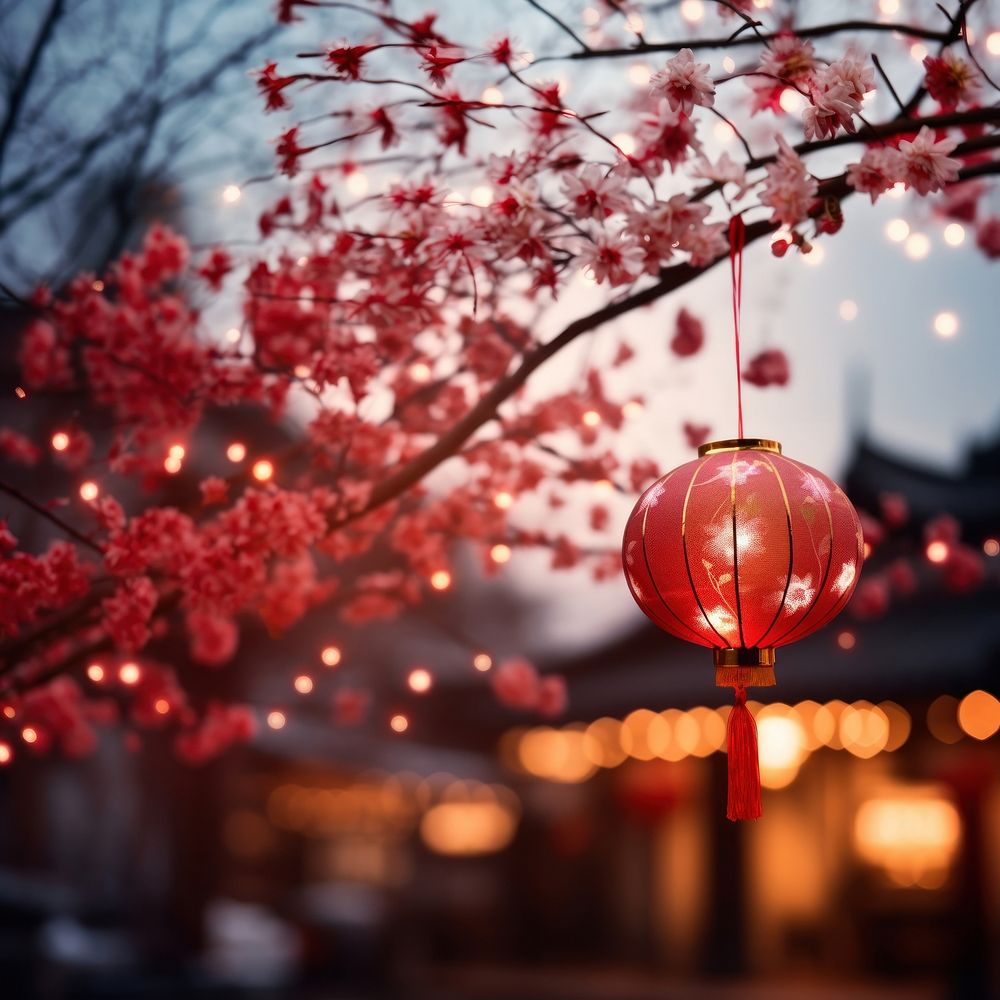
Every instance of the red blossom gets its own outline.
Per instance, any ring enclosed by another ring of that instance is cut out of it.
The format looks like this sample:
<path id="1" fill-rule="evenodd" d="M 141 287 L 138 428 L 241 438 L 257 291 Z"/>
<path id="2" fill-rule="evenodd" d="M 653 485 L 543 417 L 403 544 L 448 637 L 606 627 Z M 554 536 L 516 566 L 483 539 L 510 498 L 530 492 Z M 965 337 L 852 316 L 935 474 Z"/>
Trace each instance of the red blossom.
<path id="1" fill-rule="evenodd" d="M 277 72 L 277 62 L 268 62 L 256 75 L 257 88 L 265 98 L 267 111 L 281 110 L 290 106 L 288 101 L 283 92 L 287 87 L 296 82 L 296 78 L 292 76 L 279 76 Z"/>
<path id="2" fill-rule="evenodd" d="M 327 49 L 326 60 L 335 71 L 335 75 L 348 80 L 360 80 L 363 58 L 375 47 L 368 45 L 351 46 L 346 45 Z"/>
<path id="3" fill-rule="evenodd" d="M 207 258 L 198 269 L 198 273 L 206 282 L 213 291 L 217 291 L 221 288 L 223 280 L 232 269 L 232 261 L 228 252 L 219 246 L 212 250 Z"/>
<path id="4" fill-rule="evenodd" d="M 691 356 L 699 351 L 703 345 L 705 336 L 703 323 L 686 309 L 682 307 L 677 316 L 674 335 L 670 343 L 670 348 L 677 356 L 684 357 Z"/>
<path id="5" fill-rule="evenodd" d="M 776 349 L 770 349 L 761 352 L 751 359 L 742 372 L 742 376 L 747 382 L 760 387 L 767 387 L 773 385 L 783 386 L 788 383 L 790 375 L 790 369 L 787 357 L 783 351 Z"/>

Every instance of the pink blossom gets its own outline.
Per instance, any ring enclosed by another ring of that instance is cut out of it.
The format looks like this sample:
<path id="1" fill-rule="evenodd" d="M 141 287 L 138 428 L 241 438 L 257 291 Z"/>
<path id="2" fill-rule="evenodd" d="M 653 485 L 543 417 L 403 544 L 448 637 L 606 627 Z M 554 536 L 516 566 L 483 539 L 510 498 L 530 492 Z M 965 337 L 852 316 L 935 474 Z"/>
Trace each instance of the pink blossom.
<path id="1" fill-rule="evenodd" d="M 137 576 L 128 579 L 121 584 L 112 596 L 102 601 L 103 623 L 117 649 L 130 653 L 136 652 L 144 647 L 150 638 L 150 621 L 157 603 L 158 595 L 152 580 L 146 576 Z"/>
<path id="2" fill-rule="evenodd" d="M 696 63 L 691 48 L 684 48 L 679 51 L 677 55 L 666 62 L 664 69 L 655 73 L 651 79 L 651 93 L 664 95 L 672 110 L 688 115 L 692 113 L 694 106 L 713 107 L 715 98 L 715 88 L 710 75 L 710 67 L 708 63 Z"/>
<path id="3" fill-rule="evenodd" d="M 219 666 L 231 660 L 237 649 L 239 632 L 235 622 L 230 618 L 199 611 L 192 611 L 186 615 L 186 625 L 190 640 L 190 651 L 192 659 L 201 664 L 209 666 Z"/>
<path id="4" fill-rule="evenodd" d="M 979 223 L 976 232 L 976 238 L 977 244 L 990 259 L 995 259 L 1000 256 L 1000 216 L 992 216 Z"/>
<path id="5" fill-rule="evenodd" d="M 948 156 L 956 147 L 957 141 L 950 138 L 935 140 L 933 131 L 924 124 L 913 141 L 901 140 L 898 147 L 902 158 L 902 179 L 906 186 L 914 188 L 919 194 L 924 195 L 941 189 L 946 184 L 958 179 L 960 162 Z"/>
<path id="6" fill-rule="evenodd" d="M 816 197 L 818 186 L 800 157 L 788 144 L 780 134 L 777 138 L 779 150 L 775 161 L 765 167 L 767 178 L 760 197 L 761 203 L 773 209 L 771 220 L 791 227 L 807 218 Z"/>
<path id="7" fill-rule="evenodd" d="M 977 73 L 970 64 L 949 49 L 945 49 L 939 56 L 926 56 L 923 61 L 925 72 L 925 86 L 931 97 L 938 101 L 943 110 L 951 111 L 963 104 L 967 105 L 975 103 L 981 88 L 981 82 Z"/>
<path id="8" fill-rule="evenodd" d="M 847 172 L 847 183 L 857 191 L 869 195 L 873 205 L 880 195 L 891 188 L 902 179 L 903 169 L 903 160 L 899 150 L 888 146 L 876 146 L 866 150 L 858 163 L 849 164 Z"/>
<path id="9" fill-rule="evenodd" d="M 662 173 L 664 161 L 669 163 L 672 171 L 689 156 L 692 150 L 697 150 L 701 147 L 696 138 L 695 127 L 691 119 L 682 113 L 671 109 L 665 98 L 659 102 L 655 115 L 648 115 L 643 118 L 637 134 L 638 150 L 632 161 L 639 163 L 649 175 Z"/>
<path id="10" fill-rule="evenodd" d="M 776 349 L 770 349 L 761 352 L 749 360 L 742 374 L 744 379 L 748 382 L 759 387 L 765 387 L 773 385 L 785 385 L 789 381 L 790 370 L 787 358 L 783 351 Z"/>
<path id="11" fill-rule="evenodd" d="M 682 307 L 677 316 L 674 336 L 670 343 L 671 350 L 680 357 L 690 356 L 698 352 L 704 344 L 704 328 L 703 323 L 686 309 Z"/>
<path id="12" fill-rule="evenodd" d="M 596 165 L 589 165 L 576 175 L 568 174 L 564 177 L 562 187 L 567 200 L 570 212 L 579 219 L 593 219 L 600 222 L 614 213 L 627 211 L 631 205 L 631 199 L 626 192 L 626 182 L 624 178 L 614 173 L 608 174 Z"/>
<path id="13" fill-rule="evenodd" d="M 593 241 L 584 244 L 579 253 L 579 262 L 583 268 L 590 271 L 595 281 L 599 284 L 607 281 L 613 286 L 631 283 L 642 273 L 644 266 L 645 254 L 642 248 L 629 238 L 614 237 L 601 233 L 596 236 Z"/>
<path id="14" fill-rule="evenodd" d="M 860 102 L 853 99 L 848 85 L 842 81 L 828 82 L 824 79 L 817 82 L 810 95 L 810 102 L 803 113 L 804 132 L 807 140 L 827 138 L 833 136 L 842 127 L 847 133 L 853 133 L 857 130 L 852 116 L 860 110 Z"/>

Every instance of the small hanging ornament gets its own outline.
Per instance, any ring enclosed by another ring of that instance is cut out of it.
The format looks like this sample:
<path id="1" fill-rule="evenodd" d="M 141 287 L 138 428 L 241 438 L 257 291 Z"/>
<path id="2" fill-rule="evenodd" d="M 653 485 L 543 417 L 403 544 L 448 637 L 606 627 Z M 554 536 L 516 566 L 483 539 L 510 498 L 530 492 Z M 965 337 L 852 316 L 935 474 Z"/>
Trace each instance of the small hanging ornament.
<path id="1" fill-rule="evenodd" d="M 628 521 L 623 538 L 623 564 L 628 585 L 639 607 L 660 628 L 687 641 L 713 648 L 717 685 L 735 688 L 735 702 L 727 727 L 729 784 L 727 816 L 731 819 L 752 819 L 761 816 L 759 769 L 755 721 L 746 706 L 746 687 L 774 685 L 775 648 L 802 638 L 829 623 L 847 604 L 857 583 L 863 558 L 863 538 L 858 514 L 842 490 L 822 472 L 785 457 L 776 441 L 742 437 L 742 402 L 738 402 L 740 437 L 701 445 L 697 459 L 668 472 L 641 495 Z M 739 373 L 739 292 L 743 225 L 731 226 L 737 367 Z"/>

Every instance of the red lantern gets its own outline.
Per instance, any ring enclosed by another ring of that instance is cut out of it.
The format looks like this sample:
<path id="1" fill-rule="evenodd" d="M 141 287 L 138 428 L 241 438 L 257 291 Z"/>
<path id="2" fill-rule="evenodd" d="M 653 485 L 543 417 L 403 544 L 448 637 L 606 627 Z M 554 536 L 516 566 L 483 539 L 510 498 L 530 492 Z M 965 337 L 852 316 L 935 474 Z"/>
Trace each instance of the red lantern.
<path id="1" fill-rule="evenodd" d="M 699 458 L 675 469 L 649 487 L 638 500 L 625 529 L 622 558 L 629 587 L 640 608 L 659 627 L 683 639 L 714 649 L 717 685 L 736 688 L 736 705 L 729 719 L 729 818 L 755 818 L 761 814 L 755 726 L 746 706 L 745 686 L 774 685 L 775 648 L 802 638 L 827 624 L 846 606 L 856 585 L 863 557 L 863 539 L 858 514 L 842 490 L 823 473 L 783 456 L 778 442 L 741 438 L 704 444 L 699 450 Z"/>

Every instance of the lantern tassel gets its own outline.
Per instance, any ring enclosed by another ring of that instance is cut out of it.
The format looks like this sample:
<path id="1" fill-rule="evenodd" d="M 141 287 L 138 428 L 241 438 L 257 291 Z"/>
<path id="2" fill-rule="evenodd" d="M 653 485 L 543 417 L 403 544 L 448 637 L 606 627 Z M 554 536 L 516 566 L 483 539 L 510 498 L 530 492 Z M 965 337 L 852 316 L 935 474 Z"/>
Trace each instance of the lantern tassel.
<path id="1" fill-rule="evenodd" d="M 728 793 L 727 816 L 730 820 L 756 819 L 762 815 L 760 778 L 756 723 L 746 704 L 746 688 L 740 685 L 734 688 L 735 702 L 727 723 L 728 777 Z"/>

